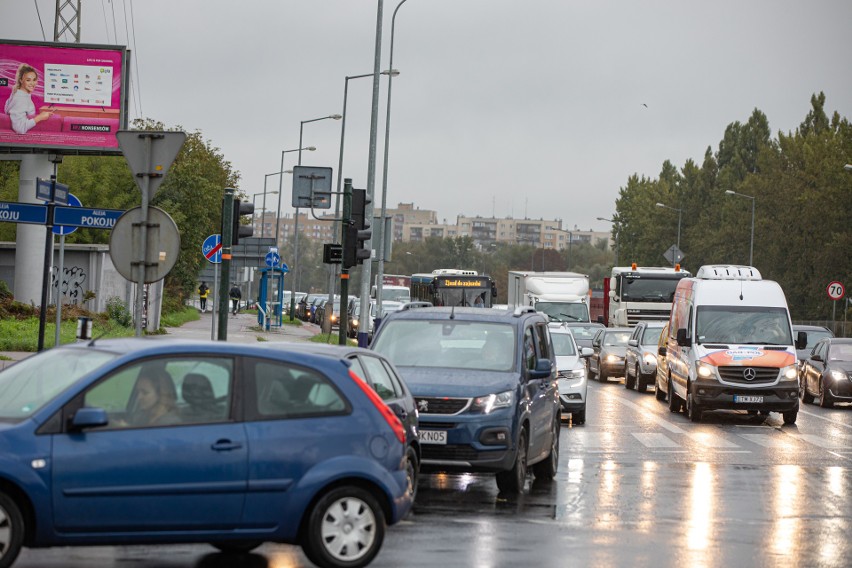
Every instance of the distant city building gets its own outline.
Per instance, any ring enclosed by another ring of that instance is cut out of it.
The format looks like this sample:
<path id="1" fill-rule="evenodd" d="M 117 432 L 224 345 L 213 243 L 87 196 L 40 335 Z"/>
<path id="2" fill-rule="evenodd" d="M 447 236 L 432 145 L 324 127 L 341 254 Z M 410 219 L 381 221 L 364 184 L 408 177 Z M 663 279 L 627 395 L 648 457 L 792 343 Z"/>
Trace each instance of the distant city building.
<path id="1" fill-rule="evenodd" d="M 463 236 L 471 237 L 478 248 L 483 249 L 495 244 L 528 244 L 535 247 L 560 251 L 568 248 L 569 241 L 573 244 L 584 243 L 595 245 L 601 239 L 611 246 L 611 233 L 579 229 L 576 225 L 571 229 L 564 229 L 562 219 L 526 219 L 458 216 L 454 224 L 439 223 L 436 211 L 417 208 L 413 203 L 399 203 L 396 208 L 386 208 L 387 215 L 393 218 L 393 241 L 398 242 L 422 242 L 429 238 L 451 238 Z M 334 238 L 332 221 L 333 215 L 322 215 L 319 220 L 300 210 L 299 219 L 300 234 L 321 242 L 331 242 Z M 276 222 L 274 212 L 254 215 L 255 236 L 274 237 Z M 288 242 L 294 233 L 295 217 L 290 213 L 278 219 L 279 243 Z M 373 214 L 378 215 L 378 208 Z"/>

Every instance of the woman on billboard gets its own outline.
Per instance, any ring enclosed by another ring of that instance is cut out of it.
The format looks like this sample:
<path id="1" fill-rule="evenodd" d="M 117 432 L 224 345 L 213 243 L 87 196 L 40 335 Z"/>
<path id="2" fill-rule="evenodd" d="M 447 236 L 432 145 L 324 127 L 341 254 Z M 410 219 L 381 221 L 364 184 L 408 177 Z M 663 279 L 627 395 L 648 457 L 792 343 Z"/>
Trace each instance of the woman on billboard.
<path id="1" fill-rule="evenodd" d="M 45 111 L 36 114 L 35 106 L 32 100 L 32 95 L 38 83 L 38 74 L 32 66 L 25 64 L 21 64 L 17 71 L 15 84 L 10 95 L 5 104 L 5 113 L 9 115 L 12 125 L 12 129 L 19 134 L 25 134 L 37 124 L 49 118 L 53 112 Z"/>

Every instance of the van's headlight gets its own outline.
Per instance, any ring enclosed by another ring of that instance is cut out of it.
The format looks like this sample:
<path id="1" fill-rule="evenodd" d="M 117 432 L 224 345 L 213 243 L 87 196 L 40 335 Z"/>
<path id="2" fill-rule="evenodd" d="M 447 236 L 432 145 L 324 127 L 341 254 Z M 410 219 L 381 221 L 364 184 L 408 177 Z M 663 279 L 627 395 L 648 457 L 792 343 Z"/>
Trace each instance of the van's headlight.
<path id="1" fill-rule="evenodd" d="M 645 353 L 643 357 L 643 359 L 646 365 L 650 365 L 654 364 L 655 365 L 657 361 L 656 356 L 650 353 Z"/>
<path id="2" fill-rule="evenodd" d="M 698 377 L 703 378 L 715 378 L 716 374 L 716 367 L 712 365 L 699 361 L 696 364 L 696 370 Z"/>
<path id="3" fill-rule="evenodd" d="M 493 410 L 511 406 L 513 401 L 513 395 L 512 391 L 505 391 L 505 392 L 478 397 L 473 400 L 472 408 L 485 414 L 489 414 Z"/>
<path id="4" fill-rule="evenodd" d="M 359 323 L 358 319 L 356 318 L 351 319 L 352 328 L 357 327 L 358 327 Z"/>
<path id="5" fill-rule="evenodd" d="M 796 365 L 790 365 L 781 369 L 781 381 L 793 381 L 798 379 L 798 371 Z"/>

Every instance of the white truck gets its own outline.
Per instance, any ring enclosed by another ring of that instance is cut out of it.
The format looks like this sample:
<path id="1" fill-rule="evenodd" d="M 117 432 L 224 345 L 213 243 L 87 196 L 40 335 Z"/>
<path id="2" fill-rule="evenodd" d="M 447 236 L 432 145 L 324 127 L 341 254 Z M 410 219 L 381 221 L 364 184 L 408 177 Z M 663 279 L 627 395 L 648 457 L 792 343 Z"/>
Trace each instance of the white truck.
<path id="1" fill-rule="evenodd" d="M 630 266 L 613 267 L 611 277 L 604 280 L 604 296 L 605 306 L 604 323 L 610 327 L 627 326 L 634 327 L 639 321 L 666 321 L 670 314 L 675 290 L 680 280 L 691 276 L 691 272 L 681 269 L 679 265 L 675 267 L 641 267 L 634 263 Z"/>
<path id="2" fill-rule="evenodd" d="M 590 322 L 589 303 L 589 279 L 587 275 L 571 272 L 532 272 L 510 271 L 508 275 L 508 303 L 510 307 L 531 306 L 547 315 L 552 321 L 573 322 Z"/>

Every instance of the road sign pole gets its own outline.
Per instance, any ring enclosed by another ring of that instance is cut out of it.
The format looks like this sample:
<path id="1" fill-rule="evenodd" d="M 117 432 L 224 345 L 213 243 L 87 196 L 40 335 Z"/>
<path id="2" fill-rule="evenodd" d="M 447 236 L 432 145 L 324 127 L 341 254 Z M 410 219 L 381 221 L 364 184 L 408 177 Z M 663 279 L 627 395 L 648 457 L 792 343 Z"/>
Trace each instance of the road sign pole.
<path id="1" fill-rule="evenodd" d="M 151 158 L 152 154 L 151 150 L 152 138 L 149 136 L 144 138 L 144 163 L 147 167 L 145 171 L 138 175 L 142 175 L 141 186 L 141 220 L 137 226 L 139 237 L 134 248 L 134 257 L 136 258 L 137 280 L 135 314 L 135 337 L 141 337 L 143 330 L 142 321 L 144 302 L 144 290 L 147 254 L 147 236 L 148 214 L 150 179 L 150 174 L 153 166 Z"/>
<path id="2" fill-rule="evenodd" d="M 50 267 L 52 259 L 53 245 L 53 234 L 52 230 L 53 222 L 53 213 L 54 205 L 51 199 L 48 205 L 47 222 L 45 227 L 44 267 L 43 272 L 41 298 L 41 306 L 39 320 L 39 328 L 37 348 L 38 353 L 44 349 L 44 341 L 46 321 L 46 315 L 48 300 L 48 291 Z"/>
<path id="3" fill-rule="evenodd" d="M 57 284 L 55 306 L 56 304 L 55 346 L 60 346 L 60 341 L 62 302 L 63 295 L 62 292 L 62 286 L 64 275 L 64 262 L 65 240 L 64 231 L 60 236 L 59 257 L 57 275 Z"/>
<path id="4" fill-rule="evenodd" d="M 211 340 L 215 342 L 216 338 L 217 318 L 216 316 L 218 311 L 217 309 L 219 289 L 219 263 L 214 264 L 214 279 L 213 296 L 211 304 L 212 311 L 211 318 Z"/>

